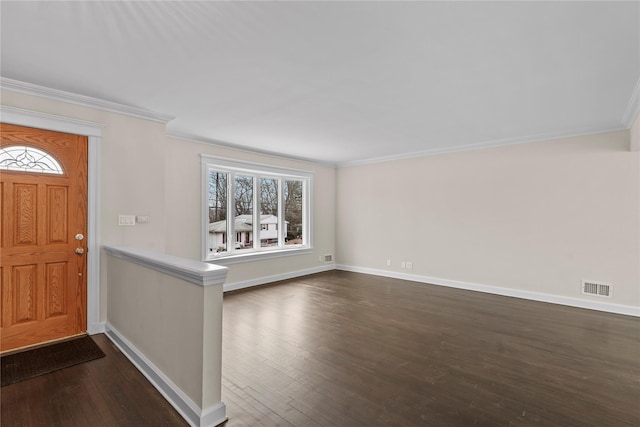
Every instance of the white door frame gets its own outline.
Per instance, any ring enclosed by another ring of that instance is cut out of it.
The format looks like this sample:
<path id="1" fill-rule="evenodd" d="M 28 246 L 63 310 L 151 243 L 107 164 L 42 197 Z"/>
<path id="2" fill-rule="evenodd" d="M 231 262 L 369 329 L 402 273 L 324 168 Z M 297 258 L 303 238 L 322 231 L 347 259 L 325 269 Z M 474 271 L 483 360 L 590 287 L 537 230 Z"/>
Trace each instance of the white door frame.
<path id="1" fill-rule="evenodd" d="M 99 196 L 99 169 L 100 147 L 104 125 L 97 123 L 6 106 L 0 106 L 0 121 L 4 123 L 80 135 L 88 137 L 88 194 L 87 231 L 88 235 L 87 244 L 87 333 L 92 334 L 104 332 L 104 322 L 100 322 L 100 259 Z"/>

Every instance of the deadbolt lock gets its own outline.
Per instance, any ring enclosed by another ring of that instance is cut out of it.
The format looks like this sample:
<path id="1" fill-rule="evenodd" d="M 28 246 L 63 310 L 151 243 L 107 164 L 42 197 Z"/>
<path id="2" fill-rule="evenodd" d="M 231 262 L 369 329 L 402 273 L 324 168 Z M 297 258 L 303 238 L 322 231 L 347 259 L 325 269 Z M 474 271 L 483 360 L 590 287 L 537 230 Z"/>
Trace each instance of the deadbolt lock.
<path id="1" fill-rule="evenodd" d="M 78 234 L 76 234 L 75 237 L 76 240 L 80 241 L 84 239 L 84 235 L 80 233 Z"/>

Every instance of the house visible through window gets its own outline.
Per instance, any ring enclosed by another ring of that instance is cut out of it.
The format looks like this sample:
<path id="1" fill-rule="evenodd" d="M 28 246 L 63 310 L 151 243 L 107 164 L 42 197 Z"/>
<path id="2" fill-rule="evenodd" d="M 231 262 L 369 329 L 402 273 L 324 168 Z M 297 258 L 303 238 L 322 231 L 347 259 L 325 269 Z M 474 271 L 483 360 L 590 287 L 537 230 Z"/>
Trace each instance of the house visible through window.
<path id="1" fill-rule="evenodd" d="M 311 248 L 310 203 L 311 173 L 304 171 L 294 170 L 242 162 L 202 155 L 204 187 L 206 191 L 203 219 L 204 243 L 203 260 L 242 258 L 278 254 L 290 254 Z"/>

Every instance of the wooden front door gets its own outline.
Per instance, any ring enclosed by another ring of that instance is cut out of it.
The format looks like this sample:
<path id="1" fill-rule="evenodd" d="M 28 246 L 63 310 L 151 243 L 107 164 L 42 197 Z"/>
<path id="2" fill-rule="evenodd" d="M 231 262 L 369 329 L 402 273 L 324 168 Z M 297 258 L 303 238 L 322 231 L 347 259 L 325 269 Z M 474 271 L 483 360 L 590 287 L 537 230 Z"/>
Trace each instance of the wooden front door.
<path id="1" fill-rule="evenodd" d="M 0 231 L 0 276 L 1 302 L 0 325 L 0 352 L 16 349 L 81 334 L 86 331 L 87 165 L 87 137 L 5 124 L 0 124 L 0 206 L 1 218 Z"/>

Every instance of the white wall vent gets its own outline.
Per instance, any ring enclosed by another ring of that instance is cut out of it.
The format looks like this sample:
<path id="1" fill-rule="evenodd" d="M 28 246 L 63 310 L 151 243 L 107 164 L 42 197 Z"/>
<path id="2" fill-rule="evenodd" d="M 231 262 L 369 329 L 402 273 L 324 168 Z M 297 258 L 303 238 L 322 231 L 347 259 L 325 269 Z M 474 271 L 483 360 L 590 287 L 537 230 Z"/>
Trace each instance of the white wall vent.
<path id="1" fill-rule="evenodd" d="M 324 263 L 332 263 L 333 261 L 333 255 L 331 254 L 326 254 L 328 255 L 324 255 Z"/>
<path id="2" fill-rule="evenodd" d="M 611 285 L 592 281 L 582 280 L 582 294 L 611 298 L 613 289 Z"/>

